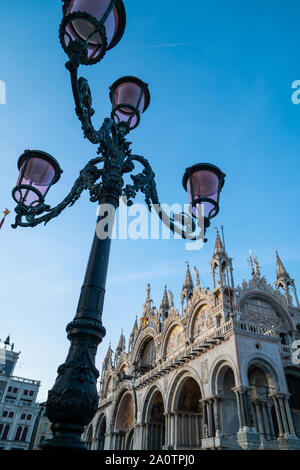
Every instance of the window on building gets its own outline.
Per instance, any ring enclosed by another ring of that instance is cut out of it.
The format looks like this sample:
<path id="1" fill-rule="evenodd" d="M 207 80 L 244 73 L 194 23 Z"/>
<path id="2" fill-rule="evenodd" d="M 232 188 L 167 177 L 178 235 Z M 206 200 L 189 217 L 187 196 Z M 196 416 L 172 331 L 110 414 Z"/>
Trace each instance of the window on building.
<path id="1" fill-rule="evenodd" d="M 4 428 L 2 435 L 2 437 L 0 432 L 0 436 L 2 440 L 6 440 L 7 438 L 7 437 L 9 430 L 10 426 L 8 425 L 7 424 Z"/>
<path id="2" fill-rule="evenodd" d="M 34 395 L 34 391 L 31 390 L 29 393 L 29 396 L 33 396 Z"/>
<path id="3" fill-rule="evenodd" d="M 48 423 L 43 423 L 42 430 L 42 432 L 47 433 L 48 431 Z"/>
<path id="4" fill-rule="evenodd" d="M 28 414 L 30 415 L 27 415 L 27 419 L 26 417 L 27 420 L 31 420 L 32 415 Z"/>
<path id="5" fill-rule="evenodd" d="M 25 420 L 26 416 L 26 414 L 22 414 L 21 416 L 21 420 Z"/>
<path id="6" fill-rule="evenodd" d="M 3 417 L 7 417 L 8 413 L 7 411 L 3 411 L 2 416 Z"/>
<path id="7" fill-rule="evenodd" d="M 28 426 L 24 427 L 22 434 L 21 439 L 22 442 L 26 441 L 27 434 L 28 432 L 28 427 L 26 427 Z"/>
<path id="8" fill-rule="evenodd" d="M 28 390 L 24 390 L 23 393 L 24 395 L 28 395 L 29 390 L 28 392 Z"/>
<path id="9" fill-rule="evenodd" d="M 10 387 L 12 386 L 8 387 L 8 392 L 11 392 L 12 391 L 12 387 Z"/>
<path id="10" fill-rule="evenodd" d="M 13 418 L 14 414 L 14 412 L 9 412 L 8 418 L 9 416 L 9 418 Z"/>
<path id="11" fill-rule="evenodd" d="M 22 431 L 22 426 L 19 426 L 17 429 L 16 434 L 14 439 L 15 441 L 19 441 L 20 439 L 20 438 Z"/>

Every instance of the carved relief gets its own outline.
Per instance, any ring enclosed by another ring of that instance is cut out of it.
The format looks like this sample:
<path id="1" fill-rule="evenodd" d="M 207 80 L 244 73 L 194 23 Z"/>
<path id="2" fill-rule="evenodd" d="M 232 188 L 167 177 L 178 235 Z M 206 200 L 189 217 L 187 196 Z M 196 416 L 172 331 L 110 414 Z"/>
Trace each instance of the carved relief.
<path id="1" fill-rule="evenodd" d="M 268 302 L 264 300 L 254 297 L 249 297 L 244 303 L 242 309 L 242 319 L 250 322 L 259 324 L 270 327 L 275 327 L 279 329 L 284 329 L 285 325 L 273 306 Z"/>

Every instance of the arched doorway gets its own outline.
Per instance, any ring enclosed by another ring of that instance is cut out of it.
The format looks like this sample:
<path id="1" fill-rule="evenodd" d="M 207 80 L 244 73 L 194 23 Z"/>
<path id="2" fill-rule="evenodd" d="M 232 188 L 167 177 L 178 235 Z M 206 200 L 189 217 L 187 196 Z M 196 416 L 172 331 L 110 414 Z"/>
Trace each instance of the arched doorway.
<path id="1" fill-rule="evenodd" d="M 96 430 L 97 448 L 99 450 L 104 450 L 105 443 L 106 429 L 106 419 L 104 415 L 102 415 L 99 420 L 98 425 Z"/>
<path id="2" fill-rule="evenodd" d="M 295 375 L 292 373 L 286 373 L 286 377 L 288 388 L 290 394 L 289 403 L 290 409 L 296 436 L 300 439 L 300 378 L 296 371 Z"/>
<path id="3" fill-rule="evenodd" d="M 87 431 L 86 444 L 87 450 L 91 450 L 92 449 L 93 437 L 93 429 L 92 425 L 90 425 Z"/>
<path id="4" fill-rule="evenodd" d="M 114 450 L 123 450 L 128 446 L 129 436 L 134 420 L 134 405 L 131 393 L 129 391 L 125 391 L 121 397 L 117 408 L 115 424 L 115 433 Z"/>
<path id="5" fill-rule="evenodd" d="M 175 435 L 171 437 L 176 449 L 198 448 L 201 446 L 202 410 L 202 406 L 200 402 L 202 397 L 199 385 L 194 378 L 188 377 L 183 380 L 178 389 L 176 395 L 177 395 L 174 408 L 175 414 L 173 427 L 174 425 Z"/>
<path id="6" fill-rule="evenodd" d="M 227 365 L 223 365 L 218 374 L 217 379 L 217 385 L 216 390 L 219 398 L 220 410 L 220 423 L 222 435 L 226 438 L 226 436 L 235 437 L 239 430 L 239 423 L 237 405 L 237 401 L 236 396 L 233 389 L 236 385 L 233 370 Z"/>
<path id="7" fill-rule="evenodd" d="M 265 440 L 271 440 L 276 439 L 279 435 L 279 429 L 282 425 L 281 418 L 276 411 L 272 397 L 276 391 L 275 385 L 270 373 L 268 373 L 262 368 L 255 364 L 254 364 L 249 367 L 248 374 L 249 384 L 252 389 L 251 394 L 251 400 L 253 405 L 255 424 L 257 430 Z"/>
<path id="8" fill-rule="evenodd" d="M 149 450 L 162 450 L 165 442 L 165 427 L 164 404 L 162 395 L 159 390 L 155 390 L 150 399 L 147 415 L 146 422 L 146 448 Z"/>

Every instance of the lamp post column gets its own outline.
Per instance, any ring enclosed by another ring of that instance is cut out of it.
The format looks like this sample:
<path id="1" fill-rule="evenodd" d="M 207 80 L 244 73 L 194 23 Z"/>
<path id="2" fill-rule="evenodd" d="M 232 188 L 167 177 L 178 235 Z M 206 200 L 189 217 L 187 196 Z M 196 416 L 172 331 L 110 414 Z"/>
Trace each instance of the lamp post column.
<path id="1" fill-rule="evenodd" d="M 78 304 L 76 316 L 72 322 L 68 324 L 66 330 L 71 343 L 66 362 L 58 368 L 58 376 L 52 390 L 48 393 L 47 410 L 47 415 L 52 423 L 53 438 L 45 442 L 43 449 L 71 449 L 86 450 L 85 444 L 80 440 L 85 426 L 90 423 L 96 413 L 98 404 L 97 381 L 99 373 L 95 366 L 95 358 L 98 346 L 105 335 L 105 329 L 102 325 L 102 316 L 111 240 L 111 235 L 116 210 L 119 204 L 119 199 L 121 191 L 121 181 L 119 185 L 110 185 L 101 191 L 101 195 L 99 199 L 100 206 L 104 204 L 109 204 L 110 209 L 108 216 L 104 213 L 98 217 L 98 226 L 94 237 L 86 272 Z M 98 229 L 104 218 L 108 221 L 106 237 L 102 236 Z"/>

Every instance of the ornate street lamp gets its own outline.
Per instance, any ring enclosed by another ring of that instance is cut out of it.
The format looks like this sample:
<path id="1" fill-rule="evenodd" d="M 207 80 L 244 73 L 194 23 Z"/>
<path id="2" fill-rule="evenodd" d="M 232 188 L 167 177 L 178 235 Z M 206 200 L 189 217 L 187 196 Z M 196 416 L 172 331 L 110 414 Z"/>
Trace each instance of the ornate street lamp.
<path id="1" fill-rule="evenodd" d="M 51 186 L 57 182 L 61 175 L 62 171 L 57 161 L 50 155 L 41 151 L 34 151 L 26 150 L 20 157 L 18 161 L 19 176 L 17 182 L 17 184 L 13 191 L 13 198 L 19 205 L 23 205 L 27 207 L 37 207 L 44 203 L 44 199 Z"/>
<path id="2" fill-rule="evenodd" d="M 60 29 L 60 40 L 63 48 L 70 57 L 75 50 L 81 54 L 81 63 L 87 65 L 96 63 L 100 61 L 108 50 L 112 48 L 119 42 L 123 35 L 126 23 L 126 15 L 124 6 L 122 0 L 64 0 L 63 12 L 64 16 Z"/>
<path id="3" fill-rule="evenodd" d="M 120 130 L 124 128 L 125 133 L 136 128 L 139 124 L 140 120 L 140 116 L 148 107 L 150 103 L 150 95 L 148 85 L 136 77 L 127 76 L 116 81 L 110 88 L 110 97 L 113 107 L 111 117 L 117 123 Z"/>
<path id="4" fill-rule="evenodd" d="M 183 187 L 188 193 L 189 200 L 192 207 L 192 213 L 195 218 L 204 217 L 204 223 L 205 231 L 210 225 L 210 219 L 214 218 L 219 213 L 219 203 L 220 193 L 224 185 L 226 175 L 216 166 L 208 163 L 203 163 L 187 168 L 183 177 Z"/>
<path id="5" fill-rule="evenodd" d="M 115 82 L 110 89 L 110 98 L 112 102 L 112 113 L 110 118 L 106 118 L 98 131 L 93 124 L 92 96 L 87 80 L 78 76 L 79 64 L 90 64 L 99 61 L 106 49 L 113 47 L 122 36 L 125 24 L 125 11 L 121 0 L 65 0 L 63 9 L 64 15 L 60 30 L 62 44 L 69 57 L 66 67 L 69 71 L 77 115 L 81 123 L 85 137 L 98 146 L 97 156 L 85 165 L 69 193 L 62 202 L 53 208 L 45 204 L 44 198 L 51 185 L 57 182 L 61 173 L 58 163 L 49 155 L 39 151 L 26 151 L 19 159 L 20 176 L 13 191 L 13 197 L 17 203 L 14 227 L 33 227 L 42 223 L 46 224 L 78 200 L 84 190 L 88 190 L 91 202 L 97 202 L 102 207 L 112 207 L 112 221 L 122 195 L 128 206 L 132 205 L 138 192 L 143 192 L 149 210 L 155 210 L 163 222 L 173 231 L 190 240 L 204 239 L 206 227 L 202 222 L 216 215 L 219 201 L 219 194 L 224 182 L 224 174 L 212 165 L 198 165 L 187 170 L 184 179 L 184 185 L 189 192 L 191 204 L 191 214 L 181 213 L 170 216 L 164 212 L 160 204 L 157 192 L 154 173 L 147 159 L 141 156 L 132 154 L 126 135 L 139 124 L 141 114 L 149 107 L 150 95 L 147 84 L 134 77 L 125 77 Z M 95 366 L 97 347 L 105 335 L 105 329 L 102 324 L 102 315 L 111 241 L 109 229 L 106 237 L 100 237 L 96 230 L 75 317 L 66 327 L 67 336 L 71 343 L 65 363 L 58 368 L 58 375 L 47 401 L 47 415 L 52 423 L 53 438 L 44 443 L 43 449 L 85 449 L 85 444 L 80 440 L 84 429 L 92 420 L 98 408 L 97 380 L 99 373 Z M 205 220 L 199 210 L 199 203 L 205 205 Z M 142 172 L 133 175 L 136 165 L 142 165 Z M 125 185 L 124 178 L 129 173 L 132 181 Z M 103 222 L 104 216 L 99 214 L 97 222 Z"/>

